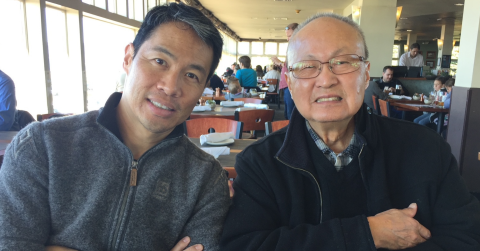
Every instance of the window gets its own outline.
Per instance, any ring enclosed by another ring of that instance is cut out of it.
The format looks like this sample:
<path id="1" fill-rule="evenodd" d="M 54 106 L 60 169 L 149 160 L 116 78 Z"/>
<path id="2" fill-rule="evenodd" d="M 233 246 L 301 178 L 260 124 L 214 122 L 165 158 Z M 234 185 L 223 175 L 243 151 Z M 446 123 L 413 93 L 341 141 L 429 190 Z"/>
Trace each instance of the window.
<path id="1" fill-rule="evenodd" d="M 93 0 L 83 0 L 81 1 L 87 4 L 93 5 L 93 3 L 94 5 Z"/>
<path id="2" fill-rule="evenodd" d="M 143 0 L 134 0 L 134 19 L 138 21 L 143 21 L 144 17 L 143 6 Z"/>
<path id="3" fill-rule="evenodd" d="M 279 50 L 278 55 L 285 56 L 286 56 L 287 46 L 288 48 L 288 43 L 280 43 L 279 46 Z"/>
<path id="4" fill-rule="evenodd" d="M 399 62 L 400 52 L 400 45 L 396 44 L 397 45 L 393 45 L 392 58 L 392 66 L 398 66 Z"/>
<path id="5" fill-rule="evenodd" d="M 114 13 L 118 12 L 117 11 L 116 8 L 116 0 L 108 0 L 108 11 Z"/>
<path id="6" fill-rule="evenodd" d="M 98 20 L 88 17 L 84 17 L 84 35 L 85 59 L 87 83 L 87 110 L 94 110 L 103 106 L 108 98 L 116 89 L 118 80 L 124 73 L 122 65 L 125 46 L 129 43 L 133 41 L 135 34 L 135 30 L 121 26 Z"/>
<path id="7" fill-rule="evenodd" d="M 261 65 L 263 70 L 265 65 L 266 66 L 270 64 L 271 64 L 271 62 L 270 57 L 264 56 L 254 56 L 250 58 L 252 59 L 251 60 L 252 67 L 254 70 L 257 65 Z"/>
<path id="8" fill-rule="evenodd" d="M 246 55 L 249 54 L 249 49 L 250 43 L 248 42 L 239 42 L 238 45 L 238 54 Z"/>
<path id="9" fill-rule="evenodd" d="M 127 0 L 117 0 L 117 14 L 124 16 L 127 16 Z"/>
<path id="10" fill-rule="evenodd" d="M 398 66 L 399 62 L 398 60 L 392 60 L 392 62 L 391 66 Z"/>
<path id="11" fill-rule="evenodd" d="M 265 45 L 265 54 L 270 55 L 277 55 L 277 43 L 273 42 L 266 42 Z"/>
<path id="12" fill-rule="evenodd" d="M 101 9 L 106 9 L 106 1 L 104 0 L 95 0 L 94 2 L 96 7 L 103 8 Z"/>
<path id="13" fill-rule="evenodd" d="M 251 43 L 252 45 L 252 50 L 251 54 L 258 55 L 263 55 L 263 47 L 264 43 L 262 42 L 253 42 Z"/>

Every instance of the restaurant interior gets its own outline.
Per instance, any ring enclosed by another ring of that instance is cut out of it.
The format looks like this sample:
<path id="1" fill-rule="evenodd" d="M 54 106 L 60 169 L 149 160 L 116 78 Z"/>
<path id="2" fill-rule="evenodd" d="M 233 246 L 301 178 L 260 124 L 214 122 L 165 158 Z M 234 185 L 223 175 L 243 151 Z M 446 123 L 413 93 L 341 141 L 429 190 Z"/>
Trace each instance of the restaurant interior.
<path id="1" fill-rule="evenodd" d="M 291 23 L 301 23 L 317 12 L 331 12 L 351 18 L 363 29 L 370 52 L 371 84 L 382 78 L 384 66 L 393 66 L 398 79 L 411 94 L 405 98 L 394 96 L 381 100 L 371 108 L 380 116 L 389 116 L 392 109 L 402 114 L 400 119 L 412 120 L 425 112 L 439 113 L 439 119 L 432 129 L 443 135 L 450 145 L 469 190 L 478 196 L 480 192 L 480 114 L 480 0 L 249 0 L 235 1 L 213 0 L 180 0 L 201 10 L 219 29 L 224 39 L 223 54 L 216 72 L 225 85 L 223 90 L 207 89 L 185 125 L 186 135 L 199 146 L 203 146 L 201 136 L 210 132 L 233 132 L 233 138 L 222 138 L 211 146 L 221 146 L 209 151 L 216 156 L 231 178 L 235 178 L 235 156 L 253 142 L 287 125 L 283 93 L 279 86 L 281 79 L 266 79 L 258 75 L 256 91 L 243 90 L 239 96 L 230 99 L 225 72 L 243 56 L 249 56 L 253 70 L 259 64 L 265 74 L 273 63 L 272 56 L 284 62 L 288 43 L 284 28 Z M 13 79 L 16 91 L 17 109 L 27 111 L 38 121 L 55 117 L 82 113 L 101 108 L 112 93 L 121 90 L 125 76 L 122 64 L 125 46 L 133 40 L 148 10 L 158 5 L 179 0 L 0 0 L 0 7 L 0 69 Z M 456 79 L 451 96 L 451 105 L 449 109 L 442 107 L 442 100 L 430 100 L 436 77 L 452 78 Z M 409 69 L 400 67 L 400 58 L 414 42 L 420 45 L 419 52 L 423 57 L 423 66 Z M 1 132 L 0 147 L 2 157 L 9 142 L 16 132 Z"/>

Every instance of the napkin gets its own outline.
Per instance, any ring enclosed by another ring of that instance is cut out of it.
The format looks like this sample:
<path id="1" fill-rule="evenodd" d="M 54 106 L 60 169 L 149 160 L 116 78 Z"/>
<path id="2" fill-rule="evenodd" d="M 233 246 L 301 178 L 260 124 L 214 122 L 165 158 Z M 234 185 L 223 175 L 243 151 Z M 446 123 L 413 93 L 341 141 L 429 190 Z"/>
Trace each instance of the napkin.
<path id="1" fill-rule="evenodd" d="M 203 135 L 200 136 L 200 144 L 202 145 L 208 141 L 209 142 L 218 142 L 226 140 L 231 138 L 232 139 L 234 138 L 234 134 L 231 132 L 226 132 L 224 133 L 214 133 Z"/>
<path id="2" fill-rule="evenodd" d="M 205 88 L 203 93 L 206 94 L 212 94 L 215 92 L 210 88 Z"/>
<path id="3" fill-rule="evenodd" d="M 219 103 L 221 104 L 219 105 L 224 106 L 242 106 L 244 105 L 244 101 L 223 101 Z"/>
<path id="4" fill-rule="evenodd" d="M 269 106 L 266 104 L 258 104 L 250 103 L 246 103 L 245 102 L 244 107 L 251 107 L 257 109 L 269 109 Z"/>
<path id="5" fill-rule="evenodd" d="M 229 155 L 230 153 L 230 148 L 225 146 L 221 146 L 223 147 L 202 147 L 201 149 L 207 153 L 212 155 L 216 158 L 218 158 L 220 154 L 221 155 Z"/>
<path id="6" fill-rule="evenodd" d="M 195 106 L 193 109 L 193 111 L 211 111 L 211 106 L 207 105 L 205 106 Z"/>

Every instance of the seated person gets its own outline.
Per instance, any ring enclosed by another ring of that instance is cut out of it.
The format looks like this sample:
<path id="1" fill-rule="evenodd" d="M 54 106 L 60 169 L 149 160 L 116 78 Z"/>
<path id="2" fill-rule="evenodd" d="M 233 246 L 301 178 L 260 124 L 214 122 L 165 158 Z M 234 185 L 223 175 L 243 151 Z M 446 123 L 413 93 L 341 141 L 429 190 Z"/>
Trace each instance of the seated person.
<path id="1" fill-rule="evenodd" d="M 430 93 L 432 94 L 430 95 L 434 96 L 435 101 L 442 91 L 443 92 L 447 92 L 447 89 L 444 88 L 445 81 L 445 77 L 437 77 L 434 82 L 434 91 Z M 414 123 L 415 123 L 426 126 L 434 122 L 432 121 L 438 116 L 434 113 L 428 112 L 424 112 L 424 114 L 414 119 Z M 429 97 L 424 97 L 427 98 Z"/>
<path id="2" fill-rule="evenodd" d="M 243 93 L 241 92 L 241 88 L 242 89 L 238 80 L 233 76 L 227 78 L 227 82 L 229 93 L 230 94 L 227 94 L 225 98 L 230 101 L 231 100 L 235 98 L 241 98 L 243 97 Z"/>
<path id="3" fill-rule="evenodd" d="M 255 69 L 257 75 L 257 79 L 260 78 L 262 78 L 264 75 L 263 69 L 261 65 L 257 65 L 256 67 L 256 71 Z"/>
<path id="4" fill-rule="evenodd" d="M 455 84 L 455 80 L 454 78 L 450 78 L 445 82 L 444 86 L 447 92 L 447 94 L 444 103 L 444 108 L 449 109 L 450 107 L 452 91 L 453 87 Z"/>
<path id="5" fill-rule="evenodd" d="M 227 67 L 226 71 L 222 76 L 225 78 L 233 75 L 233 70 L 229 67 Z"/>
<path id="6" fill-rule="evenodd" d="M 0 131 L 10 131 L 15 122 L 16 106 L 15 86 L 13 80 L 6 74 L 0 70 Z"/>
<path id="7" fill-rule="evenodd" d="M 388 96 L 386 92 L 379 88 L 378 84 L 374 81 L 369 81 L 369 83 L 367 89 L 366 88 L 364 98 L 364 102 L 370 109 L 374 110 L 375 108 L 373 101 L 372 95 L 374 95 L 380 99 L 385 100 Z"/>
<path id="8" fill-rule="evenodd" d="M 257 75 L 256 71 L 251 68 L 251 61 L 250 57 L 246 56 L 241 56 L 239 59 L 239 65 L 241 69 L 237 71 L 235 77 L 239 80 L 241 87 L 244 87 L 247 91 L 251 88 L 256 88 L 259 93 L 260 89 L 260 88 L 257 87 Z"/>
<path id="9" fill-rule="evenodd" d="M 376 81 L 380 89 L 385 91 L 387 94 L 390 93 L 395 94 L 396 86 L 399 85 L 402 87 L 400 94 L 400 95 L 404 95 L 409 96 L 409 92 L 408 91 L 398 79 L 394 78 L 393 77 L 394 70 L 393 67 L 389 66 L 384 66 L 383 71 L 382 78 Z M 388 90 L 385 89 L 385 87 L 388 87 Z"/>
<path id="10" fill-rule="evenodd" d="M 468 190 L 460 175 L 457 164 L 449 146 L 436 132 L 409 122 L 372 115 L 363 104 L 364 92 L 368 85 L 370 64 L 367 60 L 369 55 L 364 36 L 358 25 L 349 18 L 330 13 L 320 13 L 310 18 L 298 27 L 290 41 L 287 53 L 289 71 L 286 76 L 289 90 L 296 105 L 288 126 L 252 144 L 237 155 L 235 166 L 237 176 L 234 182 L 235 195 L 225 222 L 221 243 L 221 250 L 269 250 L 381 250 L 390 249 L 479 251 L 480 247 L 480 203 Z"/>
<path id="11" fill-rule="evenodd" d="M 410 48 L 409 52 L 407 52 L 401 55 L 399 62 L 399 66 L 405 66 L 409 67 L 411 66 L 420 67 L 424 65 L 423 55 L 419 54 L 420 46 L 418 43 L 413 43 L 410 47 Z"/>
<path id="12" fill-rule="evenodd" d="M 123 62 L 126 78 L 123 91 L 112 94 L 101 110 L 31 124 L 18 133 L 7 149 L 0 172 L 0 250 L 183 250 L 190 244 L 189 250 L 219 250 L 219 239 L 230 201 L 226 175 L 218 161 L 195 146 L 184 134 L 182 124 L 188 118 L 217 66 L 222 53 L 222 37 L 211 21 L 198 10 L 183 4 L 172 3 L 151 8 L 133 42 L 127 45 Z"/>
<path id="13" fill-rule="evenodd" d="M 224 88 L 224 84 L 222 80 L 215 74 L 213 74 L 210 80 L 210 86 L 215 92 L 216 88 L 220 88 L 220 93 Z"/>
<path id="14" fill-rule="evenodd" d="M 263 78 L 264 80 L 271 79 L 276 79 L 280 80 L 280 74 L 279 67 L 275 65 L 270 65 L 269 68 L 270 70 L 267 72 Z"/>

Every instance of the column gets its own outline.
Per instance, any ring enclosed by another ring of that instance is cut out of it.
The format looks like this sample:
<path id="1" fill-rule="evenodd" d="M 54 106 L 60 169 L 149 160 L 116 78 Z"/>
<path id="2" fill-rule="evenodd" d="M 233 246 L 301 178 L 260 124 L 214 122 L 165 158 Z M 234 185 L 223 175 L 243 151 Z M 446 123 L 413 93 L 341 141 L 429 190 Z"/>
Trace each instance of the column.
<path id="1" fill-rule="evenodd" d="M 480 162 L 479 158 L 480 146 L 480 130 L 478 125 L 480 124 L 480 18 L 480 1 L 476 0 L 465 0 L 464 11 L 462 25 L 459 61 L 455 87 L 452 92 L 452 102 L 450 112 L 447 141 L 450 145 L 453 153 L 459 164 L 460 171 L 470 191 L 476 193 L 480 194 Z"/>
<path id="2" fill-rule="evenodd" d="M 410 46 L 412 44 L 417 42 L 417 34 L 415 33 L 408 33 L 407 41 L 407 45 Z"/>
<path id="3" fill-rule="evenodd" d="M 451 55 L 452 53 L 453 47 L 453 43 L 454 23 L 453 22 L 442 25 L 440 40 L 437 41 L 438 45 L 438 56 L 437 69 L 441 69 L 441 60 L 443 55 Z"/>
<path id="4" fill-rule="evenodd" d="M 363 30 L 370 55 L 368 59 L 370 62 L 370 76 L 375 77 L 380 77 L 382 74 L 383 67 L 392 63 L 392 53 L 395 36 L 395 32 L 397 4 L 397 0 L 391 0 L 387 1 L 383 0 L 354 0 L 344 11 L 344 15 L 349 16 L 352 12 L 352 6 L 359 6 L 361 10 L 359 22 L 362 30 Z"/>

